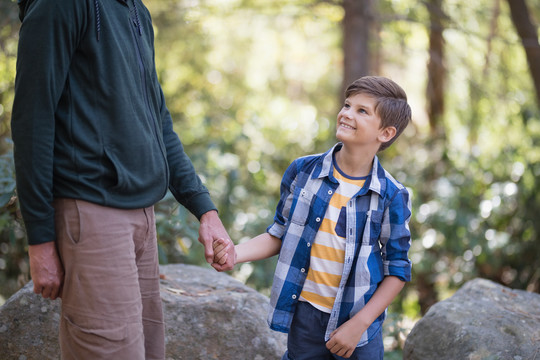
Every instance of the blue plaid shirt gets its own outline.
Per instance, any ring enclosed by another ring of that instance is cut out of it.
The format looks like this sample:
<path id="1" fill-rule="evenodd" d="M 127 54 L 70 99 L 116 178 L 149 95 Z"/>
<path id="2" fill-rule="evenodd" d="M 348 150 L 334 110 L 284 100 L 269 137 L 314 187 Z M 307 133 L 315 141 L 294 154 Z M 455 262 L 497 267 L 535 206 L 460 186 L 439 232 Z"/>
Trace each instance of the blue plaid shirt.
<path id="1" fill-rule="evenodd" d="M 411 205 L 408 190 L 383 169 L 375 155 L 371 173 L 363 187 L 346 205 L 346 243 L 343 273 L 326 331 L 326 341 L 330 333 L 361 310 L 370 299 L 385 276 L 395 276 L 404 281 L 411 281 L 411 263 L 408 257 L 410 242 L 409 220 L 411 215 Z M 277 207 L 273 224 L 266 229 L 268 233 L 282 240 L 282 244 L 272 286 L 270 301 L 271 310 L 268 319 L 270 327 L 274 330 L 288 332 L 310 265 L 310 250 L 331 198 L 339 184 L 333 175 L 333 153 L 343 145 L 339 143 L 324 154 L 306 156 L 295 160 L 287 169 L 282 179 L 280 200 Z M 386 315 L 385 310 L 363 334 L 358 346 L 365 345 L 381 328 Z"/>

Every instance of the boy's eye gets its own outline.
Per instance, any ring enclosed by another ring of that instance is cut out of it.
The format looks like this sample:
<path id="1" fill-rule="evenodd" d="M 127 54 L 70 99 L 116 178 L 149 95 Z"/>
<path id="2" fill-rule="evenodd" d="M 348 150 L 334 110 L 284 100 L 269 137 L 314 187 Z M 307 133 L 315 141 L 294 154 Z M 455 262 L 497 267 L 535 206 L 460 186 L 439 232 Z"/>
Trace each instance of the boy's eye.
<path id="1" fill-rule="evenodd" d="M 346 103 L 343 105 L 343 108 L 347 108 L 346 109 L 350 108 L 350 105 Z"/>
<path id="2" fill-rule="evenodd" d="M 361 108 L 357 111 L 360 113 L 368 114 L 367 113 L 367 111 L 365 109 Z"/>

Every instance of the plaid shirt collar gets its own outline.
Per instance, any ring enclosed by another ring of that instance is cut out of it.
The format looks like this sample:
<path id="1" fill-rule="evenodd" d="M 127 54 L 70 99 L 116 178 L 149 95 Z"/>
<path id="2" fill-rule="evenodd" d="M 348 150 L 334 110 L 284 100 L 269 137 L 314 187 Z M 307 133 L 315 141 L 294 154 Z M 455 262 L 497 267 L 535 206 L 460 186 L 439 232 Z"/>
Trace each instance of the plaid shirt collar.
<path id="1" fill-rule="evenodd" d="M 341 149 L 344 144 L 340 142 L 336 144 L 322 156 L 320 167 L 313 172 L 312 177 L 314 179 L 321 179 L 327 176 L 332 182 L 337 183 L 337 181 L 333 175 L 334 168 L 333 159 L 333 154 Z M 386 189 L 386 183 L 380 180 L 385 178 L 385 172 L 380 163 L 377 156 L 375 155 L 373 162 L 370 176 L 368 177 L 369 185 L 367 189 L 377 193 L 377 194 L 382 195 Z"/>

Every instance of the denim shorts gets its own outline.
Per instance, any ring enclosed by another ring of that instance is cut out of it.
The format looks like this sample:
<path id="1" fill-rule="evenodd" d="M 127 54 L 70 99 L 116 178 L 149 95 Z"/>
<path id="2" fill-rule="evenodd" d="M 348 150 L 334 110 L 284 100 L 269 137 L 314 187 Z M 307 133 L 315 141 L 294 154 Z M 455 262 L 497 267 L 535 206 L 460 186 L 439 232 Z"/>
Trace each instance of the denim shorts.
<path id="1" fill-rule="evenodd" d="M 330 315 L 315 308 L 307 302 L 299 301 L 296 309 L 288 336 L 287 345 L 287 350 L 281 360 L 340 360 L 345 358 L 339 356 L 331 353 L 326 347 L 325 334 Z M 354 360 L 383 360 L 384 349 L 381 330 L 369 343 L 361 347 L 357 347 L 349 359 Z"/>

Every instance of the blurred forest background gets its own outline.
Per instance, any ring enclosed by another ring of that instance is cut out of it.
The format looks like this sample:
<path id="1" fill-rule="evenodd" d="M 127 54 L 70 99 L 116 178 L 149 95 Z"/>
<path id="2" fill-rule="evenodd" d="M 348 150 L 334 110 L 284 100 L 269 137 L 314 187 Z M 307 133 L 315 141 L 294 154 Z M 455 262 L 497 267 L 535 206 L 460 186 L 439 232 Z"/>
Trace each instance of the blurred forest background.
<path id="1" fill-rule="evenodd" d="M 158 72 L 177 130 L 196 167 L 210 191 L 232 239 L 237 243 L 264 231 L 271 222 L 278 199 L 281 175 L 291 161 L 298 156 L 324 151 L 335 143 L 335 119 L 343 101 L 343 87 L 364 74 L 389 76 L 405 88 L 413 111 L 413 123 L 392 147 L 379 155 L 384 166 L 410 189 L 413 196 L 412 243 L 413 280 L 391 306 L 392 317 L 387 323 L 387 348 L 398 348 L 411 325 L 436 302 L 448 297 L 465 282 L 479 276 L 512 287 L 540 293 L 540 47 L 539 42 L 540 2 L 533 0 L 145 0 L 154 20 Z M 10 137 L 10 113 L 12 104 L 19 19 L 15 0 L 0 0 L 0 285 L 0 304 L 29 280 L 26 241 L 17 207 Z M 197 241 L 198 222 L 180 206 L 169 195 L 156 206 L 161 263 L 187 263 L 205 266 L 202 246 Z M 239 266 L 230 274 L 268 295 L 276 258 Z"/>

